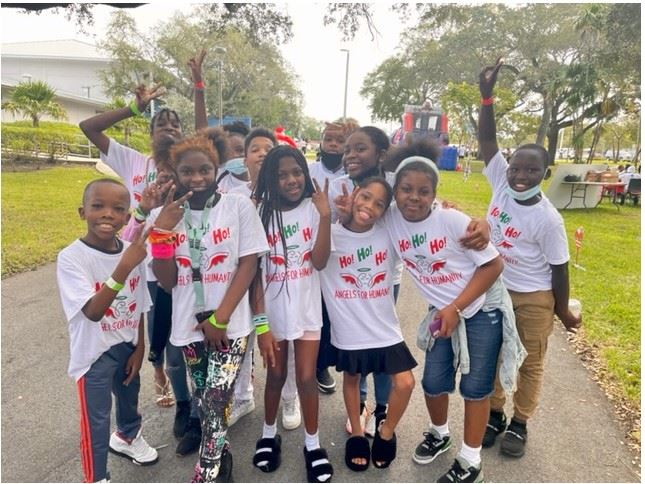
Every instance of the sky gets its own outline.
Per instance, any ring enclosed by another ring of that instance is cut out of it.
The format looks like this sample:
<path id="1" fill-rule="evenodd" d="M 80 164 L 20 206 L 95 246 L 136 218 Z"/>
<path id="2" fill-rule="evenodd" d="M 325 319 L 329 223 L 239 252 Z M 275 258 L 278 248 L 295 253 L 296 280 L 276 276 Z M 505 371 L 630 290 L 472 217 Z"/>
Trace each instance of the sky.
<path id="1" fill-rule="evenodd" d="M 399 41 L 399 36 L 405 27 L 396 14 L 390 11 L 388 3 L 376 3 L 374 18 L 379 34 L 373 41 L 367 28 L 363 25 L 353 41 L 345 42 L 336 26 L 323 26 L 323 19 L 326 3 L 302 2 L 281 3 L 293 20 L 293 39 L 280 47 L 284 57 L 293 68 L 299 79 L 299 86 L 304 98 L 304 114 L 327 122 L 343 116 L 345 83 L 346 53 L 340 49 L 349 49 L 347 116 L 356 118 L 361 125 L 375 124 L 389 131 L 397 127 L 389 123 L 380 123 L 372 120 L 367 101 L 359 93 L 364 77 L 387 58 L 395 54 Z M 70 39 L 75 39 L 92 43 L 101 38 L 109 21 L 109 13 L 115 9 L 98 5 L 95 9 L 95 23 L 89 36 L 77 32 L 74 20 L 67 21 L 61 12 L 57 15 L 44 10 L 40 15 L 20 13 L 18 9 L 2 8 L 2 43 Z M 177 6 L 178 2 L 159 1 L 148 5 L 127 10 L 135 18 L 139 30 L 147 33 L 158 22 L 167 18 L 176 10 L 189 10 L 191 5 Z M 328 73 L 321 77 L 321 71 Z"/>

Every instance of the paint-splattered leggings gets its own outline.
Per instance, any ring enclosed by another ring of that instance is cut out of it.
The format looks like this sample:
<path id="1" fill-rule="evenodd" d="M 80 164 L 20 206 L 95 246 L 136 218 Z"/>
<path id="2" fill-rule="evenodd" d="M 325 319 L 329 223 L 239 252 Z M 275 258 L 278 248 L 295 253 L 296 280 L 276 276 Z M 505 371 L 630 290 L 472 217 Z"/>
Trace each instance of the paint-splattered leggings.
<path id="1" fill-rule="evenodd" d="M 229 405 L 234 389 L 234 384 L 236 380 L 245 354 L 248 336 L 229 340 L 229 352 L 212 351 L 207 349 L 204 342 L 193 343 L 183 347 L 186 363 L 195 387 L 195 395 L 197 399 L 202 431 L 202 439 L 199 460 L 196 469 L 199 479 L 208 482 L 214 482 L 218 474 L 222 451 L 224 447 L 228 425 Z"/>

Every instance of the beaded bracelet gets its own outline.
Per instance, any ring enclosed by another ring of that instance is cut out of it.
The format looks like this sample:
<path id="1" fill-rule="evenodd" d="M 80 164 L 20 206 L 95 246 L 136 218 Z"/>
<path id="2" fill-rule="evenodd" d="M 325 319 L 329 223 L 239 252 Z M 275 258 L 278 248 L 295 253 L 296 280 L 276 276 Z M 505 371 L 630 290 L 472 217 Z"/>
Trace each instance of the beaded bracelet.
<path id="1" fill-rule="evenodd" d="M 177 234 L 171 231 L 166 230 L 157 228 L 155 228 L 148 234 L 148 241 L 152 244 L 159 243 L 170 244 L 174 244 L 177 238 Z"/>

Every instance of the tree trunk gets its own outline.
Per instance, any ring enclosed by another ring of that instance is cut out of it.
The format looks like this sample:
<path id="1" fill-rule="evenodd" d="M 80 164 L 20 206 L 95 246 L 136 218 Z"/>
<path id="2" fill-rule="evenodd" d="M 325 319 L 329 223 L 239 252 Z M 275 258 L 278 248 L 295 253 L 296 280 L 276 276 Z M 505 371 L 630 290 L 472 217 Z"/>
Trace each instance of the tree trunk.
<path id="1" fill-rule="evenodd" d="M 549 165 L 555 165 L 555 155 L 557 148 L 558 137 L 559 133 L 559 128 L 555 122 L 549 126 L 549 130 L 547 134 L 547 148 L 549 159 Z"/>
<path id="2" fill-rule="evenodd" d="M 552 104 L 545 95 L 543 98 L 543 112 L 536 138 L 536 144 L 543 145 L 546 137 L 549 125 L 551 121 L 551 115 L 553 108 Z"/>

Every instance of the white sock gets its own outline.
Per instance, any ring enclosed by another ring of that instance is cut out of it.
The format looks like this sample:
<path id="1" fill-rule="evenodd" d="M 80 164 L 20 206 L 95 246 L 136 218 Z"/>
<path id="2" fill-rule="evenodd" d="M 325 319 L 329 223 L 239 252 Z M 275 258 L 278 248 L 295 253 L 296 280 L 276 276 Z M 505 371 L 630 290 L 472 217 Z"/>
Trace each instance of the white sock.
<path id="1" fill-rule="evenodd" d="M 442 425 L 440 425 L 432 424 L 432 430 L 433 428 L 438 435 L 442 438 L 446 437 L 450 434 L 448 421 L 447 423 L 447 420 L 446 423 Z"/>
<path id="2" fill-rule="evenodd" d="M 305 429 L 305 446 L 309 452 L 310 451 L 320 448 L 319 437 L 318 431 L 314 434 L 308 434 Z"/>
<path id="3" fill-rule="evenodd" d="M 476 468 L 480 468 L 481 464 L 481 446 L 474 448 L 469 446 L 463 442 L 461 448 L 457 456 L 465 460 L 471 466 Z"/>
<path id="4" fill-rule="evenodd" d="M 273 438 L 276 436 L 277 432 L 277 424 L 275 421 L 273 425 L 270 425 L 265 422 L 263 426 L 263 429 L 262 438 Z"/>

